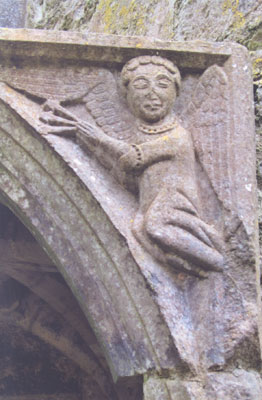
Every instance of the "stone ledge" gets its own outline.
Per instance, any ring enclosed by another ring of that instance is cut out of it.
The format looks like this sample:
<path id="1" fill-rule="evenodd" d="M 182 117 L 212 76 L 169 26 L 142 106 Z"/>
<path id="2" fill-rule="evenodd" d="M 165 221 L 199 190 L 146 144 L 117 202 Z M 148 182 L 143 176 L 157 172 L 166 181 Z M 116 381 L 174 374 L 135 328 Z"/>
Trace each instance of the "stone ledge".
<path id="1" fill-rule="evenodd" d="M 157 55 L 170 58 L 181 68 L 191 68 L 204 69 L 215 63 L 220 64 L 226 61 L 228 57 L 232 54 L 232 44 L 215 43 L 199 41 L 185 42 L 171 42 L 163 41 L 153 38 L 116 36 L 91 33 L 86 34 L 76 32 L 46 31 L 23 29 L 14 29 L 0 28 L 0 54 L 8 56 L 15 53 L 17 58 L 23 56 L 57 58 L 103 61 L 118 63 L 126 62 L 130 57 L 138 56 L 142 54 Z"/>

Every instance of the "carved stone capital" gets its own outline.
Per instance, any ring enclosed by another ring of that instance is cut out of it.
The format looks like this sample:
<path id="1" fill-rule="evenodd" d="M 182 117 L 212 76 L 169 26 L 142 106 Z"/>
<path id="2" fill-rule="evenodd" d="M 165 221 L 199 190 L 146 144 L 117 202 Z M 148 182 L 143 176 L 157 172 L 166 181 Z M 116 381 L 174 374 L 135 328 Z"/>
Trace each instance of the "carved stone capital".
<path id="1" fill-rule="evenodd" d="M 157 374 L 145 380 L 145 400 L 231 398 L 256 400 L 261 390 L 257 373 L 261 361 L 258 334 L 258 318 L 260 307 L 257 227 L 254 134 L 251 73 L 247 51 L 237 44 L 161 42 L 157 40 L 60 32 L 0 30 L 0 196 L 34 234 L 64 276 L 80 303 L 102 347 L 115 379 L 146 374 L 153 371 Z"/>

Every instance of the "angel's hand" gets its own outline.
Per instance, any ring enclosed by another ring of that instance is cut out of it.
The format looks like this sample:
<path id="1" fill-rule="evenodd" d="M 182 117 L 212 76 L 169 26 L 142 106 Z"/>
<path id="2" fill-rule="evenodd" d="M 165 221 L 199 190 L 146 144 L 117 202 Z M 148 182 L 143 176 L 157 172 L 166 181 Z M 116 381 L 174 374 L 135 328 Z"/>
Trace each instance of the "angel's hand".
<path id="1" fill-rule="evenodd" d="M 44 123 L 43 129 L 46 134 L 53 134 L 65 136 L 75 136 L 77 129 L 77 121 L 76 117 L 59 104 L 58 102 L 54 101 L 47 101 L 43 106 L 43 110 L 39 120 Z"/>
<path id="2" fill-rule="evenodd" d="M 96 126 L 93 125 L 85 121 L 78 121 L 77 126 L 77 132 L 80 139 L 88 145 L 91 146 L 96 146 L 102 142 L 106 139 L 106 137 L 103 131 Z"/>
<path id="3" fill-rule="evenodd" d="M 130 145 L 124 142 L 117 139 L 111 137 L 105 133 L 99 127 L 92 124 L 86 121 L 79 120 L 77 126 L 77 137 L 80 143 L 87 147 L 90 151 L 95 153 L 101 163 L 108 166 L 111 168 L 115 166 L 115 161 L 119 160 L 121 156 L 127 153 L 130 149 Z"/>

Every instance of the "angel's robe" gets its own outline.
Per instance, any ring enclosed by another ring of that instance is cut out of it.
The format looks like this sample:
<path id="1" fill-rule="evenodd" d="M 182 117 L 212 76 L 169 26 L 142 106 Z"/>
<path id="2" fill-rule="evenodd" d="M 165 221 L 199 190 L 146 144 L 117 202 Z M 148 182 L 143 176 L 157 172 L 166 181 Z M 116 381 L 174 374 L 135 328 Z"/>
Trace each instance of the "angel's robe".
<path id="1" fill-rule="evenodd" d="M 77 135 L 80 144 L 91 149 L 98 160 L 107 168 L 111 168 L 116 177 L 128 190 L 136 193 L 139 198 L 139 207 L 134 220 L 132 230 L 136 238 L 148 252 L 161 262 L 175 267 L 175 269 L 198 275 L 201 270 L 221 270 L 224 263 L 223 254 L 223 242 L 219 234 L 213 226 L 204 222 L 201 216 L 200 209 L 198 187 L 196 179 L 194 149 L 191 136 L 189 132 L 176 123 L 172 128 L 161 133 L 156 133 L 152 128 L 152 133 L 146 133 L 137 129 L 131 140 L 130 144 L 111 137 L 101 131 L 97 132 L 97 137 L 92 138 L 79 130 Z"/>
<path id="2" fill-rule="evenodd" d="M 172 129 L 166 132 L 155 134 L 149 134 L 138 131 L 133 138 L 128 152 L 121 156 L 118 163 L 118 175 L 128 189 L 137 188 L 139 196 L 139 209 L 134 221 L 133 232 L 139 242 L 161 261 L 170 264 L 183 271 L 202 269 L 220 270 L 223 266 L 222 241 L 220 236 L 214 227 L 204 222 L 200 215 L 199 195 L 196 181 L 194 149 L 190 133 L 177 123 Z"/>

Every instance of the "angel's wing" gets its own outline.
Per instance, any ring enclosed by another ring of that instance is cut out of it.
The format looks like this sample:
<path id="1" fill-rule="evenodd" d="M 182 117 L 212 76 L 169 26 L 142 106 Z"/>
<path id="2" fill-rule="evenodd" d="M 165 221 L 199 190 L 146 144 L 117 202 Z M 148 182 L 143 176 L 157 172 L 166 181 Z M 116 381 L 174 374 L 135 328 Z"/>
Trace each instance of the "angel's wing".
<path id="1" fill-rule="evenodd" d="M 189 123 L 197 156 L 209 178 L 211 184 L 217 196 L 227 210 L 232 210 L 233 200 L 233 192 L 231 179 L 233 170 L 230 154 L 230 146 L 229 105 L 229 92 L 227 76 L 221 67 L 215 65 L 208 68 L 200 78 L 193 95 L 188 111 L 189 119 Z"/>
<path id="2" fill-rule="evenodd" d="M 134 118 L 126 106 L 124 106 L 115 76 L 112 72 L 103 68 L 93 67 L 82 67 L 77 69 L 72 67 L 54 68 L 48 66 L 39 68 L 18 68 L 11 71 L 7 68 L 0 71 L 0 80 L 14 89 L 19 91 L 33 99 L 38 99 L 40 103 L 49 100 L 54 100 L 65 106 L 72 104 L 85 103 L 87 110 L 92 116 L 98 125 L 108 134 L 119 139 L 126 139 L 131 136 L 134 124 Z"/>
<path id="3" fill-rule="evenodd" d="M 99 71 L 91 67 L 84 67 L 76 69 L 67 67 L 62 68 L 48 67 L 42 66 L 38 68 L 25 67 L 12 69 L 8 68 L 1 68 L 0 75 L 0 80 L 13 88 L 22 92 L 23 93 L 41 101 L 50 100 L 55 100 L 59 102 L 76 101 L 81 98 L 95 85 L 101 80 Z"/>
<path id="4" fill-rule="evenodd" d="M 91 89 L 85 97 L 86 106 L 98 125 L 102 128 L 104 132 L 118 139 L 127 139 L 132 136 L 134 129 L 134 117 L 128 109 L 123 97 L 118 89 L 116 80 L 112 73 L 109 73 L 104 76 L 104 80 L 100 82 Z"/>

